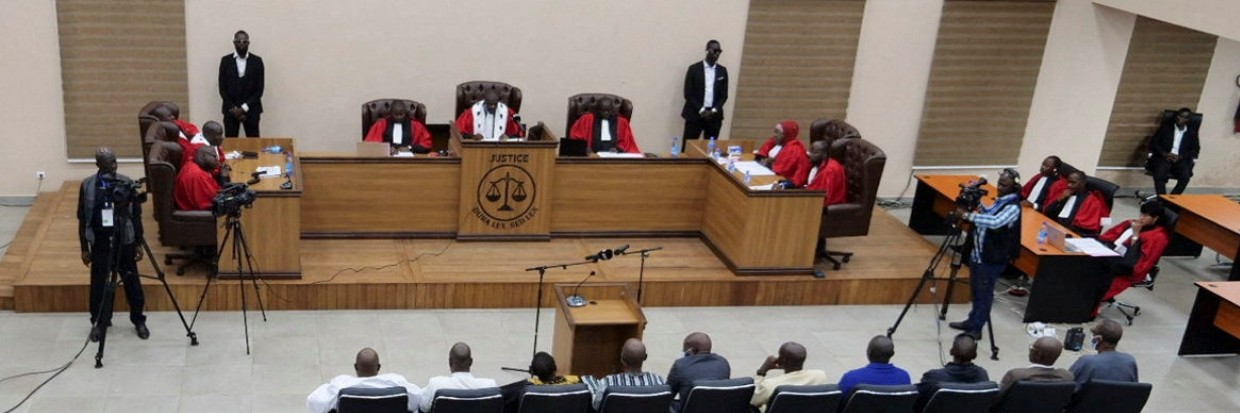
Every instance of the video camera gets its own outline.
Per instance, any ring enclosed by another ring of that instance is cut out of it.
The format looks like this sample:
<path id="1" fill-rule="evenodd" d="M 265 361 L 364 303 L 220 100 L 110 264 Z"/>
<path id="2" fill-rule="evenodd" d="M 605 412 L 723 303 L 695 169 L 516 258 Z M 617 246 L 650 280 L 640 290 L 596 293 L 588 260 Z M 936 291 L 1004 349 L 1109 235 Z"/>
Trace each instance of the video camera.
<path id="1" fill-rule="evenodd" d="M 144 177 L 136 181 L 125 179 L 119 179 L 109 175 L 103 175 L 101 178 L 111 199 L 118 204 L 131 203 L 144 203 L 147 199 L 147 192 L 142 188 L 148 179 Z"/>
<path id="2" fill-rule="evenodd" d="M 962 183 L 958 186 L 962 189 L 959 194 L 955 199 L 955 204 L 959 207 L 968 211 L 972 211 L 978 208 L 981 204 L 982 199 L 988 194 L 988 190 L 981 187 L 988 183 L 985 177 L 979 177 L 977 180 L 966 183 Z"/>
<path id="3" fill-rule="evenodd" d="M 217 217 L 228 216 L 239 217 L 241 208 L 246 207 L 251 207 L 256 198 L 256 193 L 251 189 L 247 183 L 230 183 L 223 187 L 217 195 L 212 199 L 212 214 Z"/>

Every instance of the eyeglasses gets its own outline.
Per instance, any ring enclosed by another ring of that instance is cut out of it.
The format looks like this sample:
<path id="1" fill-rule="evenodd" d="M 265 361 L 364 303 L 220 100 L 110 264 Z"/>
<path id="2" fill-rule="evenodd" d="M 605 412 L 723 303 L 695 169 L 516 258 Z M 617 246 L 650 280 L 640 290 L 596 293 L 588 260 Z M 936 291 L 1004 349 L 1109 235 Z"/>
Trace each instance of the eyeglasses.
<path id="1" fill-rule="evenodd" d="M 247 41 L 233 41 L 234 44 L 248 44 L 251 42 Z"/>

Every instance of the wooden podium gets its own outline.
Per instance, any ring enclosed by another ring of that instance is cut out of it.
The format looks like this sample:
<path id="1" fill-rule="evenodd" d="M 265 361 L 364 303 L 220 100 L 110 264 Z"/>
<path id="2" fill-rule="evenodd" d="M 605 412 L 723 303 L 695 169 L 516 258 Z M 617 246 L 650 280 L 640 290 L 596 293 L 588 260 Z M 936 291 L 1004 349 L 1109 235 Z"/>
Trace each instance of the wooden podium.
<path id="1" fill-rule="evenodd" d="M 558 284 L 554 286 L 557 305 L 555 330 L 553 344 L 553 354 L 560 372 L 578 375 L 590 375 L 601 377 L 622 371 L 620 354 L 624 341 L 630 338 L 641 338 L 647 321 L 643 313 L 626 284 L 616 283 L 602 283 L 583 286 L 578 292 L 588 300 L 588 304 L 582 307 L 572 308 L 566 305 L 566 298 L 572 294 L 576 284 Z"/>
<path id="2" fill-rule="evenodd" d="M 554 167 L 558 142 L 539 140 L 478 141 L 462 139 L 453 126 L 450 145 L 461 157 L 461 173 L 458 239 L 489 240 L 550 240 L 550 210 Z"/>

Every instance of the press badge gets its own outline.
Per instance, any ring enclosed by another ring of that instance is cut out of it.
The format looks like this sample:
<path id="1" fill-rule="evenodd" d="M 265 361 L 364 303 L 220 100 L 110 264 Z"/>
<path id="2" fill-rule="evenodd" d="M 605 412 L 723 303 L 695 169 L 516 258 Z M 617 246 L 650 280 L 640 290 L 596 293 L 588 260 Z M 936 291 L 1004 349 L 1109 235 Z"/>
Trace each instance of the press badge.
<path id="1" fill-rule="evenodd" d="M 101 223 L 102 227 L 109 228 L 114 227 L 114 209 L 112 203 L 105 203 L 103 208 L 101 211 Z"/>

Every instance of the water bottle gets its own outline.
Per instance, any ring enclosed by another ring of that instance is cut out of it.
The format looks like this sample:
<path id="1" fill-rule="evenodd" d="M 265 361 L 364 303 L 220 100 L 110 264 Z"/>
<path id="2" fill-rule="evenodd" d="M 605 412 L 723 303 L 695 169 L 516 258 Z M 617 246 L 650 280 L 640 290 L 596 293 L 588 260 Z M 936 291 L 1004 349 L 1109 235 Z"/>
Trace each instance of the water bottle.
<path id="1" fill-rule="evenodd" d="M 734 173 L 736 170 L 736 166 L 735 161 L 733 158 L 729 157 L 727 161 L 727 171 L 730 173 Z"/>
<path id="2" fill-rule="evenodd" d="M 746 170 L 744 173 L 743 177 L 743 181 L 746 186 L 752 185 L 751 184 L 752 180 L 751 176 L 750 171 Z"/>
<path id="3" fill-rule="evenodd" d="M 264 149 L 264 152 L 272 154 L 278 154 L 282 152 L 282 148 L 277 145 L 273 145 L 275 146 L 271 146 Z"/>
<path id="4" fill-rule="evenodd" d="M 680 153 L 679 138 L 677 135 L 672 138 L 672 142 L 670 152 L 670 156 L 677 159 Z"/>
<path id="5" fill-rule="evenodd" d="M 716 152 L 717 144 L 716 137 L 710 136 L 708 143 L 708 154 L 712 160 L 716 158 Z"/>
<path id="6" fill-rule="evenodd" d="M 290 180 L 293 176 L 294 168 L 294 164 L 293 159 L 291 153 L 286 153 L 286 157 L 285 172 L 286 175 Z"/>
<path id="7" fill-rule="evenodd" d="M 1037 240 L 1037 244 L 1040 246 L 1045 244 L 1048 238 L 1049 234 L 1049 225 L 1045 222 L 1043 222 L 1038 233 Z"/>

